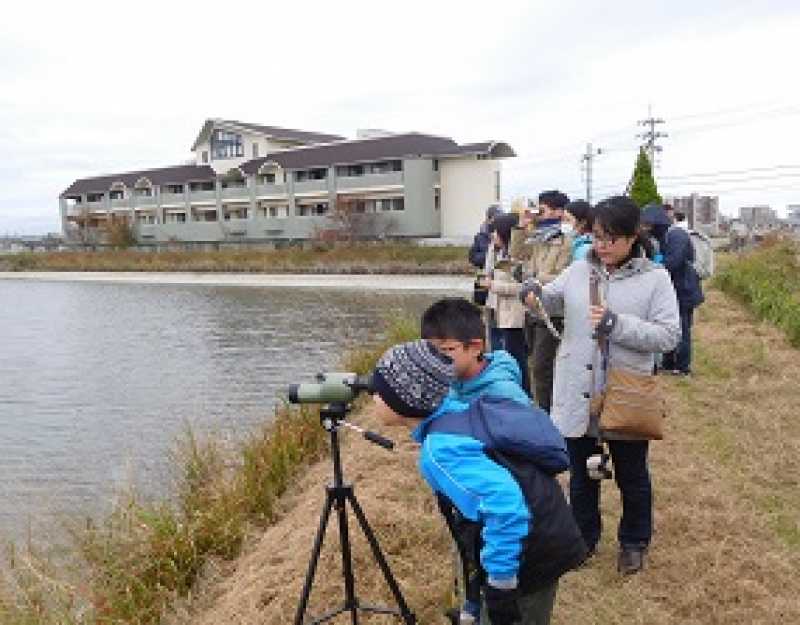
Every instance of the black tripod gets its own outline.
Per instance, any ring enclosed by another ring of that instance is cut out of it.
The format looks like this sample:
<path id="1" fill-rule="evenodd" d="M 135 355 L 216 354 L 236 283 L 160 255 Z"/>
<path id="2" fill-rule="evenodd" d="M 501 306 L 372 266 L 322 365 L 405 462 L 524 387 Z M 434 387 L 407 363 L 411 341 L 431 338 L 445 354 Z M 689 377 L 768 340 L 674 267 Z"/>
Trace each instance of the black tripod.
<path id="1" fill-rule="evenodd" d="M 330 433 L 334 475 L 334 482 L 326 488 L 326 498 L 295 619 L 295 625 L 304 625 L 304 618 L 330 514 L 333 508 L 337 509 L 345 591 L 345 601 L 339 608 L 329 611 L 306 625 L 318 625 L 346 612 L 350 612 L 352 625 L 358 625 L 358 612 L 378 614 L 392 614 L 401 618 L 406 625 L 414 625 L 418 622 L 408 607 L 370 526 L 354 494 L 352 484 L 344 484 L 338 437 L 338 430 L 342 425 L 357 430 L 368 440 L 389 449 L 393 449 L 393 442 L 378 435 L 349 423 L 345 419 L 350 407 L 344 403 L 333 403 L 320 410 L 321 424 Z M 400 609 L 363 605 L 356 598 L 346 506 L 348 501 L 372 549 L 373 554 Z"/>

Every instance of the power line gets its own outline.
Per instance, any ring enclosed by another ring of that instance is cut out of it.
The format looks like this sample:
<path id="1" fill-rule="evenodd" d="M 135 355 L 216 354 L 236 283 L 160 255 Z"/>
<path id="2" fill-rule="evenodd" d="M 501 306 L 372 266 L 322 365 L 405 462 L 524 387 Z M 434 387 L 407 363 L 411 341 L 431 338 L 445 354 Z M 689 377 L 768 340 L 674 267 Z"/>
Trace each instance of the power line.
<path id="1" fill-rule="evenodd" d="M 715 177 L 721 175 L 733 175 L 746 173 L 771 171 L 789 169 L 800 169 L 800 164 L 796 165 L 780 165 L 765 167 L 758 167 L 736 170 L 723 170 L 712 172 L 702 172 L 678 175 L 669 175 L 659 176 L 663 180 L 678 179 L 696 177 Z"/>

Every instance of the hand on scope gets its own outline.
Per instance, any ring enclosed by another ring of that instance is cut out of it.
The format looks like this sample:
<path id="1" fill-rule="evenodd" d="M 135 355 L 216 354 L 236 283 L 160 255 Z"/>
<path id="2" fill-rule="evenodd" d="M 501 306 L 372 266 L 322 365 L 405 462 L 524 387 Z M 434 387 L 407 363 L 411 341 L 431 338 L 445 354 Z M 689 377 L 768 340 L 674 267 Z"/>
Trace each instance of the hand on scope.
<path id="1" fill-rule="evenodd" d="M 518 589 L 499 589 L 487 584 L 484 591 L 484 597 L 490 621 L 494 625 L 518 625 L 521 620 L 521 614 L 517 603 L 518 595 Z"/>

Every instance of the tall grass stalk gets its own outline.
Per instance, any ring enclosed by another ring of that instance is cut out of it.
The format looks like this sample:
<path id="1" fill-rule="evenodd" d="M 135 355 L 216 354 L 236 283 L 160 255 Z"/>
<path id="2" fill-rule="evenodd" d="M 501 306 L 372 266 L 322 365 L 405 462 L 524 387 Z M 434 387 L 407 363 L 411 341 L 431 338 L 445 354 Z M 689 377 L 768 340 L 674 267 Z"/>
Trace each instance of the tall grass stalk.
<path id="1" fill-rule="evenodd" d="M 233 454 L 213 439 L 200 441 L 190 430 L 185 437 L 178 455 L 180 473 L 176 495 L 170 502 L 144 503 L 131 497 L 104 520 L 71 532 L 75 549 L 68 559 L 77 563 L 79 572 L 68 580 L 66 571 L 51 571 L 46 560 L 28 549 L 22 566 L 19 556 L 9 557 L 5 583 L 0 579 L 0 623 L 13 625 L 153 625 L 159 623 L 177 599 L 189 597 L 206 566 L 215 559 L 232 560 L 240 553 L 247 530 L 266 527 L 276 519 L 278 501 L 302 469 L 327 454 L 327 434 L 320 424 L 318 407 L 284 405 L 277 408 L 274 419 L 249 436 Z M 398 316 L 390 321 L 384 340 L 380 344 L 350 351 L 343 359 L 343 367 L 363 374 L 371 370 L 386 346 L 418 336 L 416 321 Z"/>
<path id="2" fill-rule="evenodd" d="M 800 347 L 800 247 L 788 241 L 778 241 L 765 244 L 755 250 L 728 263 L 715 279 L 715 283 L 722 290 L 747 305 L 759 318 L 769 321 L 782 329 L 794 347 Z"/>

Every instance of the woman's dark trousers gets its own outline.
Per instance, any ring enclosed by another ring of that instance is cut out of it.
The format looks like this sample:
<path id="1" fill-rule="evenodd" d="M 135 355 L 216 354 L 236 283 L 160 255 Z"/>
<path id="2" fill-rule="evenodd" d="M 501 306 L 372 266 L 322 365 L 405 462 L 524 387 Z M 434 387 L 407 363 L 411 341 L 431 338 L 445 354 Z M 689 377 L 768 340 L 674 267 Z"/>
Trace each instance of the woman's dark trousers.
<path id="1" fill-rule="evenodd" d="M 522 377 L 522 386 L 526 394 L 530 396 L 530 379 L 528 367 L 528 352 L 523 328 L 498 328 L 498 333 L 499 345 L 495 348 L 504 350 L 514 357 L 519 366 Z"/>
<path id="2" fill-rule="evenodd" d="M 621 493 L 622 503 L 622 516 L 618 530 L 618 540 L 621 546 L 643 548 L 649 545 L 652 534 L 652 489 L 647 460 L 649 441 L 612 441 L 607 441 L 613 464 L 614 478 Z M 586 469 L 586 461 L 590 456 L 602 452 L 595 438 L 585 436 L 580 438 L 567 438 L 567 442 L 570 459 L 570 503 L 574 516 L 588 547 L 594 550 L 601 536 L 600 491 L 601 480 L 590 479 Z"/>

